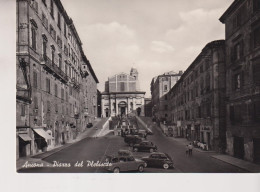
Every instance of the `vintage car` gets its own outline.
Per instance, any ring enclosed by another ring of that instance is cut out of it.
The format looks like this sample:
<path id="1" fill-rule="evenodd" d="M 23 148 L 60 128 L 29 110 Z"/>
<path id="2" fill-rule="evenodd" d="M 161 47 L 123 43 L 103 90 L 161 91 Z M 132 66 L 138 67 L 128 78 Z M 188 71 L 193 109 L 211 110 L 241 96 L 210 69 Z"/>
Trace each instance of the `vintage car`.
<path id="1" fill-rule="evenodd" d="M 118 151 L 117 155 L 120 156 L 133 156 L 132 152 L 128 150 L 121 149 L 119 150 Z"/>
<path id="2" fill-rule="evenodd" d="M 140 137 L 136 135 L 126 135 L 124 138 L 124 142 L 128 144 L 128 145 L 132 147 L 134 144 L 140 143 L 143 139 Z"/>
<path id="3" fill-rule="evenodd" d="M 116 173 L 130 171 L 136 171 L 143 172 L 145 167 L 146 167 L 146 163 L 143 160 L 135 158 L 132 156 L 106 156 L 106 158 L 105 162 L 109 163 L 111 165 L 106 167 L 107 170 Z"/>
<path id="4" fill-rule="evenodd" d="M 137 152 L 138 151 L 148 151 L 152 153 L 152 152 L 157 151 L 157 146 L 152 143 L 154 142 L 146 141 L 141 141 L 143 142 L 134 145 L 133 147 L 133 151 Z"/>
<path id="5" fill-rule="evenodd" d="M 174 164 L 172 158 L 166 153 L 159 152 L 155 152 L 151 154 L 147 157 L 140 158 L 147 163 L 147 167 L 157 167 L 166 169 L 170 168 L 174 168 Z"/>
<path id="6" fill-rule="evenodd" d="M 87 128 L 90 128 L 94 125 L 92 123 L 88 123 L 87 126 Z"/>

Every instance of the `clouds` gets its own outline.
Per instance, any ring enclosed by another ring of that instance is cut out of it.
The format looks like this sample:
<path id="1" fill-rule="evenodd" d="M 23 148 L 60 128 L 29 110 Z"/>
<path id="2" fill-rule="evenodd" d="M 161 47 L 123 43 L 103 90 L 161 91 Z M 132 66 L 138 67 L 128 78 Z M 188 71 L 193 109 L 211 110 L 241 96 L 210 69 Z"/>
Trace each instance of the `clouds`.
<path id="1" fill-rule="evenodd" d="M 72 4 L 70 0 L 62 0 L 65 8 L 74 21 L 78 32 L 83 43 L 83 48 L 86 53 L 100 82 L 98 87 L 102 92 L 104 89 L 104 82 L 110 76 L 120 72 L 124 72 L 129 73 L 131 67 L 136 67 L 139 73 L 140 85 L 141 89 L 147 92 L 146 96 L 150 96 L 150 83 L 153 77 L 162 73 L 173 70 L 177 72 L 180 70 L 185 70 L 197 56 L 206 44 L 211 41 L 224 38 L 224 25 L 217 20 L 224 12 L 233 0 L 162 0 L 134 0 L 130 1 L 106 0 L 78 0 Z"/>
<path id="2" fill-rule="evenodd" d="M 127 72 L 125 70 L 126 66 L 131 65 L 136 57 L 140 54 L 141 50 L 136 39 L 136 32 L 125 24 L 121 24 L 114 21 L 109 23 L 98 23 L 91 25 L 83 26 L 82 30 L 86 31 L 86 35 L 83 37 L 84 41 L 88 43 L 86 51 L 87 56 L 91 63 L 97 71 L 99 79 L 102 85 L 107 78 L 107 77 L 119 72 Z"/>
<path id="3" fill-rule="evenodd" d="M 157 52 L 161 53 L 170 52 L 174 51 L 174 50 L 173 46 L 172 46 L 166 42 L 160 41 L 152 41 L 151 44 L 151 50 Z"/>

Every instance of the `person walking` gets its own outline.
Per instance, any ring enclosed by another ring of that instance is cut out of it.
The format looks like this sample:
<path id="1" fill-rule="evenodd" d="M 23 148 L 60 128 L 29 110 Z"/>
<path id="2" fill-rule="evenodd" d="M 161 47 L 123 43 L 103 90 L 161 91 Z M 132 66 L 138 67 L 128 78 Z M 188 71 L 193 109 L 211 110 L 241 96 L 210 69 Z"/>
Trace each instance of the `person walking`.
<path id="1" fill-rule="evenodd" d="M 192 155 L 193 146 L 191 142 L 188 146 L 189 155 Z"/>
<path id="2" fill-rule="evenodd" d="M 189 145 L 186 145 L 186 157 L 189 153 Z"/>

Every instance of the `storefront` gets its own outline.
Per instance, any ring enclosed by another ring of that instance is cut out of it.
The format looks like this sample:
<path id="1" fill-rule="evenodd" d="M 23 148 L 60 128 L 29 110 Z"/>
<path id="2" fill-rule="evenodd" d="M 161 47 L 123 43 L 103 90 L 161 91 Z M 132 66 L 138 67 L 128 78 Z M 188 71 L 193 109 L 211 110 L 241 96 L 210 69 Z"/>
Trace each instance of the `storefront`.
<path id="1" fill-rule="evenodd" d="M 32 140 L 33 140 L 31 136 L 30 135 L 30 128 L 28 127 L 17 127 L 17 152 L 18 158 L 21 157 L 25 157 L 31 155 L 32 151 Z"/>
<path id="2" fill-rule="evenodd" d="M 211 128 L 209 127 L 201 127 L 200 136 L 201 137 L 200 140 L 201 142 L 207 144 L 208 148 L 210 149 L 212 144 L 211 139 Z"/>
<path id="3" fill-rule="evenodd" d="M 19 138 L 19 157 L 23 157 L 28 156 L 30 155 L 31 145 L 32 138 L 27 134 L 18 134 Z"/>
<path id="4" fill-rule="evenodd" d="M 34 141 L 36 150 L 36 154 L 38 152 L 42 152 L 47 151 L 48 146 L 48 142 L 50 144 L 52 144 L 53 141 L 51 140 L 55 139 L 51 136 L 53 135 L 47 134 L 49 133 L 45 131 L 43 127 L 35 127 L 33 128 L 34 134 Z"/>

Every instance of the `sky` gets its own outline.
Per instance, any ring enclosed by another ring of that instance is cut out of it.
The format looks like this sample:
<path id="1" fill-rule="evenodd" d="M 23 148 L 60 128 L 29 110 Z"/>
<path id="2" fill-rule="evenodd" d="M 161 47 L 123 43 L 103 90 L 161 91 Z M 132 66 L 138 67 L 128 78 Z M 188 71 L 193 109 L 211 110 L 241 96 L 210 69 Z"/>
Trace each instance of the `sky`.
<path id="1" fill-rule="evenodd" d="M 224 25 L 218 20 L 224 12 L 231 4 L 234 0 L 72 0 L 61 0 L 62 3 L 68 14 L 72 19 L 83 44 L 83 49 L 94 70 L 99 81 L 98 88 L 102 93 L 104 90 L 104 83 L 109 77 L 119 73 L 124 72 L 129 74 L 131 67 L 137 68 L 139 75 L 140 87 L 142 91 L 146 91 L 146 97 L 150 97 L 150 83 L 153 77 L 172 70 L 176 72 L 186 70 L 207 43 L 214 40 L 224 39 L 225 35 L 225 30 Z M 15 4 L 11 4 L 9 0 L 0 0 L 1 6 L 6 8 L 3 12 L 8 12 L 7 8 L 9 4 L 15 9 Z M 1 17 L 5 24 L 9 24 L 8 17 Z M 2 33 L 9 34 L 8 29 L 4 33 L 2 29 Z"/>
<path id="2" fill-rule="evenodd" d="M 104 82 L 112 75 L 122 72 L 129 73 L 131 68 L 134 67 L 138 69 L 141 90 L 146 91 L 146 97 L 150 97 L 150 83 L 153 77 L 172 70 L 177 72 L 186 70 L 207 43 L 214 40 L 224 39 L 225 35 L 224 30 L 224 25 L 218 20 L 224 12 L 231 4 L 234 0 L 129 0 L 73 0 L 62 0 L 63 5 L 69 15 L 73 20 L 82 42 L 84 51 L 92 66 L 100 82 L 98 87 L 101 92 L 104 91 Z"/>

